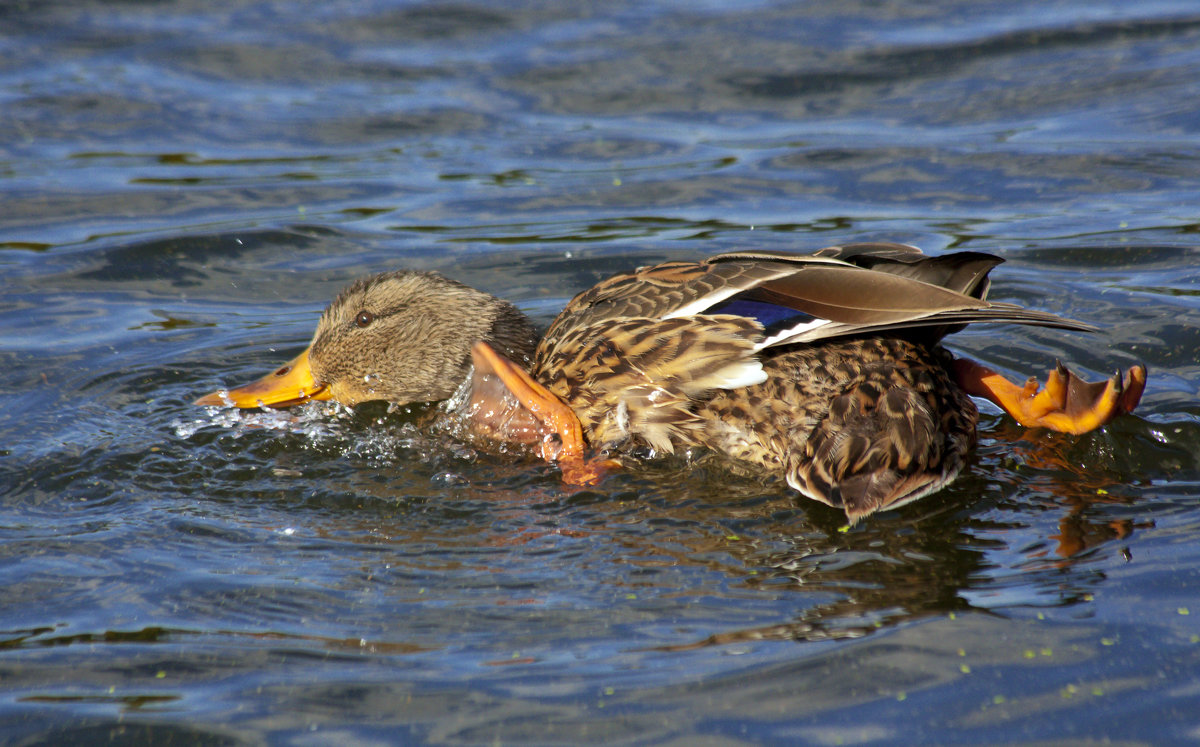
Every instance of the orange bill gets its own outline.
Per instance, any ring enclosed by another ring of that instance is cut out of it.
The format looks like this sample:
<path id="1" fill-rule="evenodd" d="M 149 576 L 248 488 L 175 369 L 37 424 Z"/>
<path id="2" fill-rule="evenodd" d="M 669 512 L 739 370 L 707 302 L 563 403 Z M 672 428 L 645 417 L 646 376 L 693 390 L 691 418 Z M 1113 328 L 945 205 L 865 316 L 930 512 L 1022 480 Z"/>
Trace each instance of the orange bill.
<path id="1" fill-rule="evenodd" d="M 328 400 L 333 397 L 326 384 L 318 382 L 314 378 L 309 361 L 309 349 L 270 374 L 252 383 L 230 390 L 219 390 L 198 399 L 194 404 L 204 406 L 226 406 L 231 405 L 241 408 L 285 408 L 311 400 Z"/>

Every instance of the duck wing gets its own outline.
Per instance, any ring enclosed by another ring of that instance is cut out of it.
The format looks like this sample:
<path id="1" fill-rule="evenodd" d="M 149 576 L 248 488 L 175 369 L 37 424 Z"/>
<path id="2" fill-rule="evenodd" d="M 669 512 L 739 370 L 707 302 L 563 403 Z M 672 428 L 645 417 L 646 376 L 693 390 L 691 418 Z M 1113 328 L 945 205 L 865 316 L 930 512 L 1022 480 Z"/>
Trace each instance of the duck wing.
<path id="1" fill-rule="evenodd" d="M 835 337 L 929 329 L 922 339 L 936 339 L 973 322 L 1030 324 L 1082 331 L 1096 331 L 1091 326 L 1055 315 L 1006 303 L 986 301 L 987 273 L 1003 260 L 992 255 L 970 252 L 934 257 L 925 256 L 917 248 L 900 244 L 872 243 L 825 248 L 811 258 L 772 252 L 732 252 L 709 258 L 710 265 L 755 263 L 771 266 L 778 273 L 735 295 L 734 301 L 758 302 L 801 312 L 788 321 L 782 318 L 766 321 L 767 335 L 760 347 L 812 342 Z M 736 307 L 721 308 L 719 301 L 705 313 L 736 313 Z M 778 272 L 779 265 L 793 266 L 791 273 Z"/>
<path id="2" fill-rule="evenodd" d="M 795 272 L 795 263 L 752 258 L 742 261 L 714 262 L 710 260 L 695 262 L 674 261 L 617 274 L 580 293 L 570 301 L 545 333 L 544 340 L 564 337 L 571 331 L 590 327 L 602 322 L 626 319 L 671 319 L 703 314 L 715 305 L 772 280 L 782 279 Z M 846 265 L 840 259 L 805 256 L 804 260 L 815 264 Z"/>
<path id="3" fill-rule="evenodd" d="M 616 275 L 574 297 L 545 334 L 550 339 L 612 319 L 670 319 L 706 314 L 743 314 L 760 322 L 768 331 L 760 347 L 813 342 L 828 338 L 927 328 L 924 339 L 937 339 L 973 322 L 1018 323 L 1094 332 L 1090 325 L 1012 304 L 986 301 L 989 271 L 1004 260 L 987 254 L 970 251 L 931 258 L 910 245 L 878 242 L 829 247 L 809 256 L 770 251 L 743 251 L 720 254 L 700 262 L 669 262 Z"/>

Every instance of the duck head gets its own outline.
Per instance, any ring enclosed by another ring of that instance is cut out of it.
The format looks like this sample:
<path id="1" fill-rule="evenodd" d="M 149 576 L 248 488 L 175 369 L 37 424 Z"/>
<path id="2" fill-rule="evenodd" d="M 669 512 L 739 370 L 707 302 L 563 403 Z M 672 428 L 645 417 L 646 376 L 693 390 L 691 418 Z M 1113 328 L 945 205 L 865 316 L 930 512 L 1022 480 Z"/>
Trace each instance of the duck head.
<path id="1" fill-rule="evenodd" d="M 235 389 L 218 391 L 196 400 L 196 405 L 235 405 L 242 408 L 287 407 L 310 400 L 334 400 L 348 406 L 379 399 L 398 404 L 444 400 L 453 395 L 472 370 L 471 348 L 478 341 L 486 342 L 507 358 L 528 367 L 538 338 L 531 322 L 510 303 L 432 272 L 396 271 L 363 278 L 345 289 L 323 313 L 310 345 L 302 354 L 256 382 Z"/>

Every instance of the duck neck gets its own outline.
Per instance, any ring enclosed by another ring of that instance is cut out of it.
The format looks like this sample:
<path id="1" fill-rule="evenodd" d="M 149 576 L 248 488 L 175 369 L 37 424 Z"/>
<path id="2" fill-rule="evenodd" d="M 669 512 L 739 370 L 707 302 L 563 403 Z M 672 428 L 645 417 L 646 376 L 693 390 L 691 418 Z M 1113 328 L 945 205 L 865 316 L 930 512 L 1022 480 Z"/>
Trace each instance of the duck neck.
<path id="1" fill-rule="evenodd" d="M 501 301 L 490 330 L 485 339 L 495 350 L 510 360 L 528 370 L 532 367 L 535 351 L 539 338 L 536 329 L 530 320 L 512 304 Z"/>

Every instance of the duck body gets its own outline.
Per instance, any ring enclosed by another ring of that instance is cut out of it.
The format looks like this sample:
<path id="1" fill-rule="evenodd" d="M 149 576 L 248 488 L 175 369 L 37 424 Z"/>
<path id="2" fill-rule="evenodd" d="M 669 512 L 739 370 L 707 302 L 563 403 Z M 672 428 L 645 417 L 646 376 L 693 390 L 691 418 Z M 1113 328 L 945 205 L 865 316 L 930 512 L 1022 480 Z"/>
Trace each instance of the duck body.
<path id="1" fill-rule="evenodd" d="M 741 392 L 719 390 L 698 408 L 698 417 L 711 426 L 701 429 L 697 443 L 784 476 L 789 485 L 807 497 L 845 509 L 852 520 L 885 506 L 898 507 L 937 490 L 955 478 L 976 441 L 977 407 L 950 377 L 947 351 L 893 338 L 834 340 L 820 346 L 802 345 L 771 356 L 763 362 L 768 379 Z"/>
<path id="2" fill-rule="evenodd" d="M 895 508 L 936 490 L 953 479 L 976 440 L 977 408 L 952 378 L 949 353 L 936 341 L 968 320 L 1018 321 L 1081 329 L 1091 328 L 1061 318 L 982 300 L 989 270 L 1001 260 L 975 252 L 929 258 L 913 247 L 889 244 L 861 244 L 827 249 L 814 255 L 732 253 L 693 263 L 669 263 L 616 276 L 574 298 L 551 325 L 538 346 L 533 376 L 578 415 L 588 443 L 613 454 L 644 446 L 658 453 L 702 446 L 777 474 L 805 496 L 845 509 L 852 520 L 886 506 Z"/>
<path id="3" fill-rule="evenodd" d="M 940 345 L 941 338 L 971 322 L 1010 322 L 1091 331 L 1091 327 L 1046 313 L 985 300 L 988 272 L 1003 260 L 973 251 L 930 258 L 908 245 L 873 243 L 832 247 L 810 255 L 770 252 L 733 252 L 696 262 L 669 262 L 614 276 L 575 296 L 536 343 L 528 321 L 512 305 L 431 273 L 387 273 L 355 283 L 326 310 L 310 348 L 294 362 L 251 386 L 202 398 L 198 403 L 281 406 L 308 398 L 333 398 L 351 405 L 372 398 L 400 402 L 442 400 L 458 389 L 474 390 L 465 418 L 476 418 L 490 437 L 512 440 L 575 440 L 574 455 L 584 446 L 609 456 L 705 448 L 776 474 L 807 497 L 842 508 L 852 521 L 879 509 L 898 506 L 935 491 L 953 479 L 976 440 L 977 411 L 968 394 L 986 395 L 1019 418 L 1031 419 L 1023 405 L 1002 398 L 1033 400 L 1037 384 L 999 397 L 977 383 L 992 371 L 965 367 Z M 1091 386 L 1061 370 L 1062 395 L 1044 409 L 1055 415 L 1072 408 L 1059 431 L 1101 423 L 1135 406 L 1145 377 L 1135 371 Z M 520 401 L 495 402 L 497 380 Z"/>

